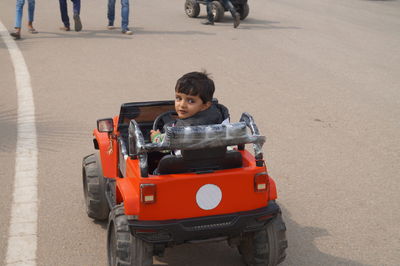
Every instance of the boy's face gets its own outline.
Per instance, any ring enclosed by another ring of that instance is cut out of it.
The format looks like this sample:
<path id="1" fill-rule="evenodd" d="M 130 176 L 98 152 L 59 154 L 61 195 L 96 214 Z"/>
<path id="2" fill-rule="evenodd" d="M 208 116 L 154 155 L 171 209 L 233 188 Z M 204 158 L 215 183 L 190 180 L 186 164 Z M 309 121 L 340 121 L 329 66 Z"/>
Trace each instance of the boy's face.
<path id="1" fill-rule="evenodd" d="M 201 111 L 208 109 L 211 105 L 211 102 L 203 103 L 202 99 L 198 96 L 194 96 L 182 93 L 176 92 L 175 95 L 175 109 L 177 113 L 179 118 L 182 119 L 188 118 L 196 114 Z"/>

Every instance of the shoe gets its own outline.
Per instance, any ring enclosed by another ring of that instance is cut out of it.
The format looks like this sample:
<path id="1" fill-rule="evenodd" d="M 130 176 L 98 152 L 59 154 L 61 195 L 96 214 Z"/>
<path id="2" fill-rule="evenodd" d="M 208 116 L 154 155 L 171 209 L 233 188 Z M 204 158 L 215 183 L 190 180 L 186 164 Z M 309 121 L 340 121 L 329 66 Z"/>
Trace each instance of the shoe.
<path id="1" fill-rule="evenodd" d="M 236 12 L 233 17 L 234 21 L 234 25 L 233 23 L 234 28 L 237 28 L 240 24 L 240 14 Z"/>
<path id="2" fill-rule="evenodd" d="M 212 21 L 207 20 L 207 21 L 201 23 L 204 25 L 214 25 L 214 22 Z"/>
<path id="3" fill-rule="evenodd" d="M 117 28 L 114 26 L 114 21 L 109 21 L 107 28 L 107 29 L 112 30 Z"/>
<path id="4" fill-rule="evenodd" d="M 32 28 L 28 28 L 28 32 L 30 32 L 32 34 L 37 34 L 38 32 L 36 29 Z"/>
<path id="5" fill-rule="evenodd" d="M 17 40 L 21 39 L 21 34 L 18 32 L 13 32 L 9 34 L 11 35 L 10 36 L 14 37 L 15 40 Z"/>
<path id="6" fill-rule="evenodd" d="M 122 31 L 122 34 L 131 35 L 133 34 L 133 31 L 129 30 L 130 29 L 126 29 Z"/>
<path id="7" fill-rule="evenodd" d="M 80 31 L 82 30 L 82 24 L 80 19 L 79 14 L 74 14 L 74 17 L 73 15 L 75 26 L 74 24 L 75 31 L 79 32 Z"/>
<path id="8" fill-rule="evenodd" d="M 66 31 L 70 31 L 70 27 L 64 26 L 59 28 L 61 29 L 59 30 Z"/>

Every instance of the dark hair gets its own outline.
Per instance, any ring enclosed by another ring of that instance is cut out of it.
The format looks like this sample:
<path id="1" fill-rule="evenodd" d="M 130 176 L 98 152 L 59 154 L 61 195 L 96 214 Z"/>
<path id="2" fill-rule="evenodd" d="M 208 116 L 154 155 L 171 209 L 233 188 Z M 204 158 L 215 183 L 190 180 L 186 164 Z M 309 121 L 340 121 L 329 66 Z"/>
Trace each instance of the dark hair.
<path id="1" fill-rule="evenodd" d="M 193 96 L 198 96 L 202 99 L 203 103 L 206 103 L 212 101 L 213 96 L 215 89 L 213 80 L 209 78 L 209 74 L 204 71 L 202 72 L 191 72 L 184 75 L 179 79 L 177 81 L 175 88 L 176 92 L 182 93 Z"/>

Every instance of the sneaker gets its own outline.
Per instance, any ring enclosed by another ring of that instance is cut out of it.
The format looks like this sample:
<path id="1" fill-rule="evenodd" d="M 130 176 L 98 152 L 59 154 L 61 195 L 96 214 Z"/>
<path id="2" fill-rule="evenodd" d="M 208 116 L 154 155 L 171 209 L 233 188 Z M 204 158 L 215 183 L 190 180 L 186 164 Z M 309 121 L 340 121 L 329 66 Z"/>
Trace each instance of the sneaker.
<path id="1" fill-rule="evenodd" d="M 32 34 L 36 34 L 39 32 L 34 28 L 28 28 L 28 32 Z"/>
<path id="2" fill-rule="evenodd" d="M 207 20 L 207 21 L 202 22 L 203 25 L 214 25 L 214 22 L 212 21 Z"/>
<path id="3" fill-rule="evenodd" d="M 233 23 L 234 28 L 237 28 L 239 26 L 240 22 L 240 14 L 236 12 L 233 17 L 234 21 L 234 25 Z"/>
<path id="4" fill-rule="evenodd" d="M 11 35 L 10 36 L 14 37 L 15 40 L 17 40 L 21 39 L 21 34 L 18 32 L 13 32 L 9 34 Z"/>
<path id="5" fill-rule="evenodd" d="M 133 34 L 133 31 L 129 30 L 130 29 L 126 29 L 122 31 L 122 34 L 131 35 Z"/>
<path id="6" fill-rule="evenodd" d="M 74 14 L 74 17 L 73 15 L 75 26 L 74 24 L 75 28 L 75 32 L 76 31 L 78 32 L 82 30 L 82 24 L 80 19 L 79 14 Z"/>
<path id="7" fill-rule="evenodd" d="M 112 30 L 117 28 L 114 26 L 114 21 L 109 21 L 108 24 L 107 29 Z"/>
<path id="8" fill-rule="evenodd" d="M 61 29 L 59 30 L 66 31 L 70 31 L 70 27 L 68 26 L 69 27 L 65 26 L 64 26 L 59 28 Z"/>

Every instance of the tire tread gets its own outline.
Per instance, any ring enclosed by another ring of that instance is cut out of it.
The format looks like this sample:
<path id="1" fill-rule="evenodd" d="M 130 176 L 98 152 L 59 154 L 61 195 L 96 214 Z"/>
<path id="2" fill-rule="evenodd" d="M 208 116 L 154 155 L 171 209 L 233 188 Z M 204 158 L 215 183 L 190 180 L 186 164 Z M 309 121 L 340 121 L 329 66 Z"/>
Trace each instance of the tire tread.
<path id="1" fill-rule="evenodd" d="M 286 254 L 287 243 L 286 234 L 286 227 L 281 216 L 280 212 L 276 217 L 267 224 L 264 229 L 256 232 L 246 233 L 243 238 L 239 246 L 239 251 L 243 258 L 246 265 L 259 266 L 275 266 L 284 261 Z"/>
<path id="2" fill-rule="evenodd" d="M 114 207 L 110 213 L 108 230 L 108 234 L 115 233 L 110 231 L 115 225 L 116 241 L 116 265 L 120 266 L 125 265 L 150 266 L 152 265 L 153 249 L 151 245 L 136 237 L 130 231 L 127 218 L 124 212 L 124 206 L 125 205 L 121 204 Z M 108 242 L 107 248 L 110 249 L 110 245 Z M 109 249 L 108 251 L 109 257 L 111 252 Z"/>
<path id="3" fill-rule="evenodd" d="M 97 220 L 105 220 L 108 218 L 109 210 L 108 204 L 104 193 L 105 189 L 105 180 L 101 173 L 101 169 L 98 161 L 95 154 L 91 154 L 83 158 L 82 171 L 84 187 L 84 192 L 86 204 L 86 208 L 87 214 L 90 218 Z"/>

